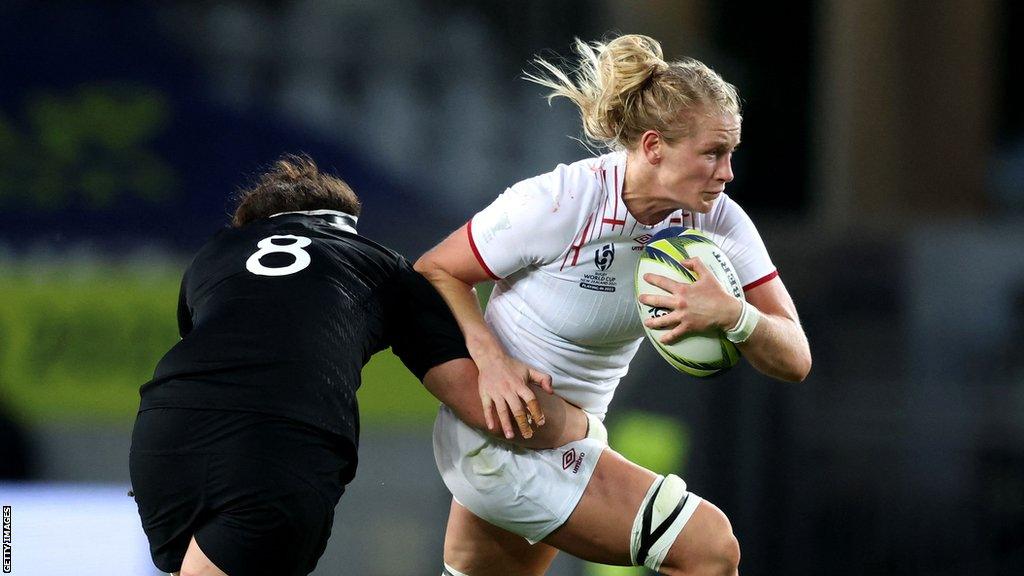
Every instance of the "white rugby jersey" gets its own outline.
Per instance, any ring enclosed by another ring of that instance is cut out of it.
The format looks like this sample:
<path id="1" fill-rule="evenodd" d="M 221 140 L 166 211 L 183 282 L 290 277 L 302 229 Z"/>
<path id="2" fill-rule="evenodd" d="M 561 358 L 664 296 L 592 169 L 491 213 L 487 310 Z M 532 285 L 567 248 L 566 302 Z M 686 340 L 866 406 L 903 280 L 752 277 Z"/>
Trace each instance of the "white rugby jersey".
<path id="1" fill-rule="evenodd" d="M 636 221 L 621 200 L 626 152 L 617 152 L 557 167 L 551 172 L 515 184 L 471 219 L 468 226 L 471 248 L 484 269 L 497 281 L 484 317 L 511 356 L 552 375 L 554 389 L 567 400 L 602 418 L 644 335 L 634 299 L 634 271 L 643 247 L 656 232 L 671 226 L 698 228 L 708 234 L 729 256 L 745 290 L 774 278 L 777 274 L 759 234 L 746 213 L 723 193 L 707 215 L 678 210 L 660 223 L 648 226 Z"/>

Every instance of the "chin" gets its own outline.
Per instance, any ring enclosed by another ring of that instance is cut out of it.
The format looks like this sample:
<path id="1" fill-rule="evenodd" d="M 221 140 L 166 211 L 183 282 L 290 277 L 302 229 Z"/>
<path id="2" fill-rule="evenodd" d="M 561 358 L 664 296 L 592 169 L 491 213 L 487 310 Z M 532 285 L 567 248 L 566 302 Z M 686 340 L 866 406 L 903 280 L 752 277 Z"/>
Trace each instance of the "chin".
<path id="1" fill-rule="evenodd" d="M 701 200 L 696 208 L 690 210 L 697 213 L 706 214 L 710 212 L 714 206 L 717 199 L 717 197 L 709 200 Z"/>

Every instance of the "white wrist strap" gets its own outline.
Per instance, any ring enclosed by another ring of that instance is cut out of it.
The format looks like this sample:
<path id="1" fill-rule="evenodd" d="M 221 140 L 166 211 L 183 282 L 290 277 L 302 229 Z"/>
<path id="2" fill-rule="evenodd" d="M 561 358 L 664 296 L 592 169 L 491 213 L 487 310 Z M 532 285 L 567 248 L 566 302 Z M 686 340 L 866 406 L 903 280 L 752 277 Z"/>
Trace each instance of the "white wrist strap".
<path id="1" fill-rule="evenodd" d="M 741 313 L 736 325 L 732 328 L 724 332 L 726 339 L 737 344 L 745 342 L 754 331 L 761 317 L 761 313 L 752 305 L 744 300 Z"/>

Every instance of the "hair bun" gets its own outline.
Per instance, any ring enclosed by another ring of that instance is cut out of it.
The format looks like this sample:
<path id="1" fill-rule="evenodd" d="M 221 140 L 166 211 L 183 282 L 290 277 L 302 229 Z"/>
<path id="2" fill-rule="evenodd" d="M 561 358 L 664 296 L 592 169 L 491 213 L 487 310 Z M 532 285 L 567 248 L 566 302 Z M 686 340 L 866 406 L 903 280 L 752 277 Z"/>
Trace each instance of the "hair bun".
<path id="1" fill-rule="evenodd" d="M 591 142 L 614 149 L 632 147 L 644 130 L 655 129 L 667 137 L 684 133 L 689 129 L 680 119 L 679 110 L 687 110 L 701 103 L 708 103 L 722 110 L 739 114 L 739 102 L 735 89 L 709 68 L 694 60 L 670 63 L 664 60 L 661 44 L 651 37 L 637 34 L 627 34 L 608 41 L 588 43 L 576 38 L 574 49 L 579 56 L 578 64 L 569 74 L 548 61 L 538 58 L 533 61 L 540 74 L 525 73 L 526 79 L 551 89 L 547 98 L 564 97 L 576 104 L 580 111 L 584 133 Z"/>

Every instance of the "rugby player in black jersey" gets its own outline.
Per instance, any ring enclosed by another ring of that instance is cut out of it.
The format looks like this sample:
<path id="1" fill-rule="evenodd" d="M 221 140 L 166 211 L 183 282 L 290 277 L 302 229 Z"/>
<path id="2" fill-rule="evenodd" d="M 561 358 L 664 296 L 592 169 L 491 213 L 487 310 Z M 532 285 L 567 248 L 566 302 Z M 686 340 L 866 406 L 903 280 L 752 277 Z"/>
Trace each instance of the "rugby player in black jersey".
<path id="1" fill-rule="evenodd" d="M 199 251 L 184 275 L 177 309 L 181 339 L 158 363 L 153 379 L 140 388 L 141 403 L 133 433 L 130 466 L 133 490 L 155 565 L 163 571 L 185 575 L 309 574 L 323 553 L 333 522 L 334 508 L 356 470 L 359 424 L 356 397 L 361 369 L 374 353 L 389 346 L 436 397 L 476 428 L 486 429 L 475 367 L 465 348 L 463 336 L 442 299 L 402 256 L 355 233 L 359 199 L 342 180 L 321 172 L 308 157 L 287 155 L 242 193 L 230 227 L 220 231 Z M 491 432 L 531 448 L 553 448 L 587 435 L 587 415 L 558 397 L 522 388 L 517 418 L 519 436 L 508 421 Z M 550 392 L 550 378 L 534 372 L 530 379 Z"/>

